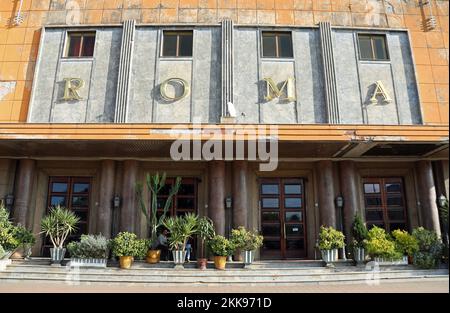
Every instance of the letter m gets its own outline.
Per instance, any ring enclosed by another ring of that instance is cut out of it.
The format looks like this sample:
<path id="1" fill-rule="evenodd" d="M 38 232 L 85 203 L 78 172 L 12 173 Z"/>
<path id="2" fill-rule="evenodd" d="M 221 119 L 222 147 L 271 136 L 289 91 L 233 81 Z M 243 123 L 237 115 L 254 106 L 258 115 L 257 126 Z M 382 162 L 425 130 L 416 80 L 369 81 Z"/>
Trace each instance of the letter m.
<path id="1" fill-rule="evenodd" d="M 296 99 L 295 95 L 295 91 L 294 78 L 290 77 L 285 81 L 283 83 L 281 87 L 282 88 L 278 88 L 278 85 L 274 82 L 272 78 L 263 78 L 266 83 L 266 94 L 264 98 L 266 101 L 270 101 L 274 99 L 275 98 L 280 98 L 280 100 L 286 100 L 290 102 L 295 101 Z M 284 93 L 287 97 L 283 98 L 283 91 L 286 89 Z"/>

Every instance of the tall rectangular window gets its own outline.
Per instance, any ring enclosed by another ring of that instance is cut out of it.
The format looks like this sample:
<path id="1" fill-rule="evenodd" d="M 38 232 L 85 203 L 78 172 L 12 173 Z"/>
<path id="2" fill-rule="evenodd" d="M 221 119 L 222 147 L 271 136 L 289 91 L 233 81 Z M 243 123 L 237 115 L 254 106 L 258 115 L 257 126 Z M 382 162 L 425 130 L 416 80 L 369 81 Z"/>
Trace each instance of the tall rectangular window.
<path id="1" fill-rule="evenodd" d="M 95 39 L 96 37 L 95 32 L 77 32 L 75 33 L 68 33 L 68 37 L 66 50 L 65 57 L 71 57 L 75 58 L 80 57 L 92 57 L 94 54 Z"/>
<path id="2" fill-rule="evenodd" d="M 262 35 L 263 57 L 266 58 L 292 58 L 293 56 L 292 37 L 290 32 L 263 32 Z"/>
<path id="3" fill-rule="evenodd" d="M 163 40 L 162 57 L 192 57 L 193 53 L 193 31 L 164 31 L 163 36 Z"/>
<path id="4" fill-rule="evenodd" d="M 386 37 L 383 35 L 369 35 L 363 34 L 358 35 L 360 58 L 362 60 L 381 61 L 385 60 L 389 60 L 388 50 L 387 52 Z"/>

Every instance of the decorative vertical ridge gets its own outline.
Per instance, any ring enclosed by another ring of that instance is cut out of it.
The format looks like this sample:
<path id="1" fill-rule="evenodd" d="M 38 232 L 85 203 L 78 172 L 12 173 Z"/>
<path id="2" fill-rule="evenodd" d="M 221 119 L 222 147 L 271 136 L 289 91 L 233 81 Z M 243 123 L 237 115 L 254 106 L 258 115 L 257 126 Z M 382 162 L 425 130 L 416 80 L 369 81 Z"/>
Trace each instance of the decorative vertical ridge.
<path id="1" fill-rule="evenodd" d="M 325 90 L 327 107 L 328 117 L 328 122 L 331 124 L 340 124 L 339 108 L 337 92 L 336 77 L 334 58 L 333 51 L 332 37 L 331 24 L 328 22 L 320 22 L 319 24 L 321 40 L 321 46 L 325 80 Z"/>
<path id="2" fill-rule="evenodd" d="M 123 23 L 123 28 L 120 59 L 118 81 L 116 99 L 116 104 L 114 120 L 115 123 L 125 123 L 126 119 L 129 97 L 130 82 L 132 65 L 132 58 L 134 42 L 135 30 L 135 20 L 128 20 Z"/>
<path id="3" fill-rule="evenodd" d="M 233 21 L 228 19 L 222 20 L 222 116 L 226 117 L 230 116 L 228 109 L 228 102 L 234 103 L 233 94 L 233 73 L 234 75 L 233 66 Z"/>

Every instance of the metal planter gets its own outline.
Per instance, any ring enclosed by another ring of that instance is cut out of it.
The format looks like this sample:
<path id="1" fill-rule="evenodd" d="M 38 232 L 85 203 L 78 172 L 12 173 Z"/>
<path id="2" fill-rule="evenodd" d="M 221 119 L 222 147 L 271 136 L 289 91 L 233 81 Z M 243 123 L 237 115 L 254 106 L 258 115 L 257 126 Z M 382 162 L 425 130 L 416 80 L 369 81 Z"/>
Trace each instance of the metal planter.
<path id="1" fill-rule="evenodd" d="M 358 247 L 354 249 L 354 261 L 356 261 L 358 263 L 364 262 L 366 257 L 365 253 L 365 249 L 363 248 L 358 248 Z"/>
<path id="2" fill-rule="evenodd" d="M 242 253 L 242 257 L 244 264 L 248 265 L 253 263 L 255 255 L 254 251 L 243 251 Z"/>
<path id="3" fill-rule="evenodd" d="M 84 258 L 83 258 L 71 258 L 70 265 L 72 267 L 84 267 L 91 268 L 89 267 L 98 268 L 106 268 L 107 266 L 107 259 Z"/>
<path id="4" fill-rule="evenodd" d="M 407 256 L 403 256 L 402 259 L 399 260 L 389 259 L 377 257 L 374 258 L 374 261 L 380 265 L 408 265 L 408 258 Z"/>
<path id="5" fill-rule="evenodd" d="M 66 249 L 64 248 L 50 248 L 50 252 L 51 258 L 52 263 L 57 264 L 61 263 L 64 258 L 66 251 Z"/>
<path id="6" fill-rule="evenodd" d="M 184 264 L 185 259 L 186 255 L 186 251 L 182 250 L 174 250 L 176 251 L 172 251 L 173 257 L 173 258 L 175 265 L 180 265 Z"/>
<path id="7" fill-rule="evenodd" d="M 333 249 L 331 250 L 321 250 L 321 253 L 322 259 L 325 263 L 329 263 L 336 262 L 338 259 L 338 249 Z"/>

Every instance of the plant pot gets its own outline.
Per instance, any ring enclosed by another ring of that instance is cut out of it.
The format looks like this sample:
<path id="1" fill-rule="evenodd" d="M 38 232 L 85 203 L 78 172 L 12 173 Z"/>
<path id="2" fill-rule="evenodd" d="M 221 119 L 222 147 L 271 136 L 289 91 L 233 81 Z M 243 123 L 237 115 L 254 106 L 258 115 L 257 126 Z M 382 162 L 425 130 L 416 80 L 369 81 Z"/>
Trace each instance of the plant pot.
<path id="1" fill-rule="evenodd" d="M 354 261 L 356 261 L 358 263 L 364 262 L 365 260 L 365 250 L 366 249 L 357 247 L 355 248 L 354 249 Z"/>
<path id="2" fill-rule="evenodd" d="M 402 265 L 407 265 L 408 263 L 408 258 L 407 256 L 403 256 L 402 259 L 397 260 L 393 259 L 386 258 L 380 257 L 374 257 L 374 261 L 380 265 Z"/>
<path id="3" fill-rule="evenodd" d="M 214 260 L 215 268 L 221 270 L 225 270 L 226 266 L 227 258 L 227 256 L 214 256 Z"/>
<path id="4" fill-rule="evenodd" d="M 199 258 L 197 261 L 197 265 L 199 269 L 204 270 L 206 270 L 207 269 L 207 265 L 208 259 L 204 258 Z"/>
<path id="5" fill-rule="evenodd" d="M 161 252 L 161 250 L 148 250 L 146 258 L 146 262 L 151 264 L 155 264 L 160 262 Z"/>
<path id="6" fill-rule="evenodd" d="M 107 259 L 84 258 L 71 258 L 70 265 L 72 267 L 92 268 L 106 268 L 107 266 Z"/>
<path id="7" fill-rule="evenodd" d="M 186 255 L 186 251 L 182 250 L 174 250 L 176 251 L 172 251 L 173 258 L 175 265 L 184 264 L 185 259 Z"/>
<path id="8" fill-rule="evenodd" d="M 408 256 L 408 264 L 413 264 L 414 262 L 413 256 Z"/>
<path id="9" fill-rule="evenodd" d="M 121 269 L 130 269 L 134 259 L 132 256 L 120 256 L 119 259 L 119 264 Z"/>
<path id="10" fill-rule="evenodd" d="M 253 263 L 255 254 L 254 251 L 243 251 L 242 256 L 242 257 L 244 264 L 248 265 Z"/>
<path id="11" fill-rule="evenodd" d="M 326 263 L 330 263 L 334 262 L 338 260 L 338 249 L 333 249 L 331 250 L 320 250 L 321 252 L 322 260 Z"/>
<path id="12" fill-rule="evenodd" d="M 12 259 L 27 259 L 31 256 L 32 252 L 31 250 L 32 246 L 31 244 L 25 244 L 22 246 L 18 247 L 15 251 L 11 256 Z"/>
<path id="13" fill-rule="evenodd" d="M 65 248 L 50 248 L 51 261 L 53 264 L 57 264 L 61 263 L 64 258 L 66 250 Z"/>

